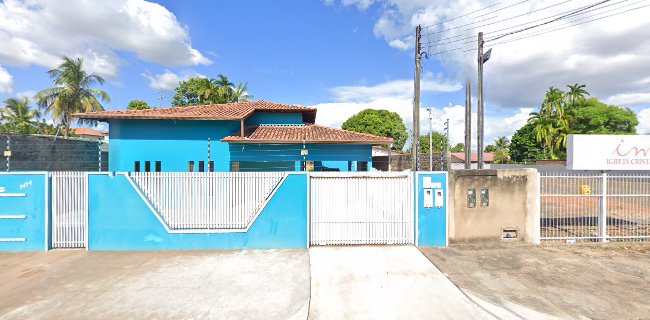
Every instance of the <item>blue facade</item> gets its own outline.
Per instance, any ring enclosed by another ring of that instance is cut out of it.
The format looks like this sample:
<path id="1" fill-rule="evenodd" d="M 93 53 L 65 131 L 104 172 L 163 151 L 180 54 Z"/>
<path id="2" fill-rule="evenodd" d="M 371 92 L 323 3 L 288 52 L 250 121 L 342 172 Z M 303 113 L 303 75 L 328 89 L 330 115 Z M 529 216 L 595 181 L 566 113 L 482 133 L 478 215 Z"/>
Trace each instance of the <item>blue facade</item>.
<path id="1" fill-rule="evenodd" d="M 0 181 L 0 251 L 39 251 L 48 250 L 49 226 L 48 228 L 49 210 L 48 188 L 49 183 L 47 174 L 9 174 L 1 173 Z"/>
<path id="2" fill-rule="evenodd" d="M 447 234 L 447 217 L 448 195 L 447 172 L 438 172 L 436 173 L 420 173 L 416 174 L 415 188 L 416 194 L 416 201 L 417 229 L 418 240 L 416 244 L 419 246 L 446 246 L 448 237 Z M 424 203 L 424 190 L 423 179 L 430 176 L 432 183 L 439 184 L 443 192 L 443 206 L 439 208 L 435 206 L 431 208 L 425 208 Z"/>
<path id="3" fill-rule="evenodd" d="M 141 171 L 155 171 L 158 164 L 162 172 L 175 172 L 200 171 L 200 167 L 209 172 L 208 151 L 210 155 L 210 161 L 214 162 L 214 171 L 221 172 L 231 171 L 231 162 L 239 162 L 239 171 L 301 171 L 304 167 L 302 161 L 314 161 L 314 171 L 336 170 L 341 171 L 361 171 L 363 162 L 367 164 L 365 168 L 369 171 L 372 167 L 371 159 L 372 145 L 316 144 L 303 146 L 309 151 L 307 156 L 301 156 L 302 144 L 228 144 L 220 140 L 239 132 L 242 124 L 238 121 L 196 120 L 147 120 L 125 119 L 123 120 L 110 120 L 109 170 L 122 172 Z M 260 124 L 291 125 L 304 125 L 301 112 L 287 113 L 257 112 L 245 120 L 245 125 Z"/>
<path id="4" fill-rule="evenodd" d="M 89 238 L 88 249 L 93 250 L 189 250 L 250 249 L 291 248 L 308 248 L 307 229 L 307 174 L 290 174 L 265 207 L 247 232 L 231 233 L 214 233 L 180 234 L 168 232 L 133 187 L 123 175 L 89 175 Z"/>

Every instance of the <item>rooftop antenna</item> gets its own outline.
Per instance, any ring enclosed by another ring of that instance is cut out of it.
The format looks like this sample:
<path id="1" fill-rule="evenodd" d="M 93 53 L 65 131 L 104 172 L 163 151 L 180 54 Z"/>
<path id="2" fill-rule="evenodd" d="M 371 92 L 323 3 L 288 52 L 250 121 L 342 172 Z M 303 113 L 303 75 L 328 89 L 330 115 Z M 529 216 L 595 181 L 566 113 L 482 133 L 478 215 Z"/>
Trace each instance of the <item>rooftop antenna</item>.
<path id="1" fill-rule="evenodd" d="M 160 100 L 159 104 L 159 108 L 162 108 L 163 101 L 165 96 L 166 90 L 163 89 L 159 91 L 154 92 L 157 94 L 157 98 Z"/>

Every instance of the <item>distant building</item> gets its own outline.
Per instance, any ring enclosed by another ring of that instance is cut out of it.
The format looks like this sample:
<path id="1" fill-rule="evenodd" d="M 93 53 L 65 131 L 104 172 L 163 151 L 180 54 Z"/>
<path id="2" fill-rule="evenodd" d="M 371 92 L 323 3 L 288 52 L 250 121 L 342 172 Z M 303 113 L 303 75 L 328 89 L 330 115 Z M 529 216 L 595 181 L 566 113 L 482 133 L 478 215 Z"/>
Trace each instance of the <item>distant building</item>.
<path id="1" fill-rule="evenodd" d="M 451 153 L 451 170 L 457 170 L 464 169 L 465 159 L 465 152 L 458 152 L 456 153 Z M 484 169 L 489 169 L 494 161 L 494 153 L 484 152 L 483 155 L 484 165 Z M 478 169 L 478 153 L 472 153 L 471 158 L 471 169 Z"/>
<path id="2" fill-rule="evenodd" d="M 108 141 L 109 137 L 109 135 L 108 131 L 101 131 L 88 128 L 71 128 L 70 131 L 72 135 L 79 136 L 79 137 L 88 139 Z"/>

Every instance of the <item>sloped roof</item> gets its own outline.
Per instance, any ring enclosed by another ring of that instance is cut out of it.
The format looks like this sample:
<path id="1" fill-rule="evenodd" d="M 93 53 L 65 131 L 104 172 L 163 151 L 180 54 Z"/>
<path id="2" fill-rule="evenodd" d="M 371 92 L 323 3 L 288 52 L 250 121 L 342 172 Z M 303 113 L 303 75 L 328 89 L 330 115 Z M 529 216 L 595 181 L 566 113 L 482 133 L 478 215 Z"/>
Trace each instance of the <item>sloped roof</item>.
<path id="1" fill-rule="evenodd" d="M 73 128 L 69 131 L 73 134 L 77 135 L 94 136 L 100 137 L 108 135 L 108 132 L 104 131 L 101 131 L 88 128 Z"/>
<path id="2" fill-rule="evenodd" d="M 117 119 L 158 119 L 181 120 L 241 120 L 246 118 L 256 111 L 281 112 L 303 112 L 303 121 L 310 123 L 315 122 L 316 112 L 316 108 L 309 108 L 295 105 L 281 104 L 259 100 L 261 101 L 195 106 L 166 108 L 139 110 L 119 110 L 79 113 L 73 114 L 73 117 L 84 119 L 100 120 Z"/>
<path id="3" fill-rule="evenodd" d="M 302 126 L 247 126 L 245 129 L 245 136 L 241 138 L 241 132 L 224 138 L 220 141 L 232 143 L 284 143 L 288 144 L 299 143 L 307 143 L 316 144 L 320 143 L 337 144 L 390 144 L 394 142 L 392 138 L 381 137 L 369 134 L 361 133 L 315 125 L 310 124 Z"/>
<path id="4" fill-rule="evenodd" d="M 489 163 L 494 161 L 494 153 L 488 152 L 484 152 L 483 154 L 483 158 L 484 162 L 488 162 Z M 451 156 L 463 162 L 465 161 L 465 153 L 463 152 L 457 152 L 455 153 L 451 153 Z M 471 162 L 478 162 L 478 154 L 476 153 L 472 153 L 471 156 Z"/>

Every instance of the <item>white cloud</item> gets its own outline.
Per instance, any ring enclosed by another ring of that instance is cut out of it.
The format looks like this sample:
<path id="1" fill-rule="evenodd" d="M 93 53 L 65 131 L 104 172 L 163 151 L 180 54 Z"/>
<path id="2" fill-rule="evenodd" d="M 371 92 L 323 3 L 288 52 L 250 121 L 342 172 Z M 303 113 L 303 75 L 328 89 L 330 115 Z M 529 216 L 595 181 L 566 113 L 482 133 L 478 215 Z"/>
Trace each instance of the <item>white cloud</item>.
<path id="1" fill-rule="evenodd" d="M 91 1 L 69 0 L 51 1 L 41 0 L 7 0 L 0 4 L 0 55 L 0 63 L 17 66 L 38 65 L 50 68 L 59 65 L 61 55 L 78 56 L 85 58 L 88 69 L 110 79 L 116 77 L 120 61 L 116 51 L 134 52 L 142 60 L 169 66 L 203 65 L 210 64 L 210 60 L 192 46 L 187 28 L 181 25 L 173 14 L 161 5 L 141 0 Z"/>
<path id="2" fill-rule="evenodd" d="M 4 68 L 0 65 L 0 93 L 11 93 L 13 90 L 13 76 Z"/>
<path id="3" fill-rule="evenodd" d="M 605 100 L 606 103 L 615 105 L 624 106 L 633 106 L 650 105 L 650 93 L 639 92 L 637 93 L 629 93 L 617 94 L 610 97 Z"/>
<path id="4" fill-rule="evenodd" d="M 399 114 L 410 131 L 413 127 L 412 104 L 412 80 L 395 80 L 386 82 L 373 86 L 344 86 L 332 88 L 335 102 L 317 104 L 313 106 L 318 109 L 317 123 L 333 127 L 340 127 L 345 120 L 365 109 L 385 109 Z M 464 106 L 457 105 L 432 109 L 432 129 L 442 133 L 446 119 L 450 119 L 450 140 L 453 144 L 464 142 Z M 523 108 L 510 117 L 486 116 L 485 127 L 486 145 L 493 142 L 497 136 L 510 136 L 525 123 L 532 109 L 528 108 Z M 422 90 L 432 92 L 449 92 L 461 89 L 460 85 L 428 73 L 423 81 Z M 429 132 L 429 117 L 426 109 L 420 109 L 420 131 L 422 135 Z M 473 135 L 473 145 L 476 145 L 476 113 L 472 115 Z"/>
<path id="5" fill-rule="evenodd" d="M 637 128 L 637 133 L 640 134 L 650 134 L 650 108 L 648 108 L 641 110 L 638 114 L 639 125 Z"/>
<path id="6" fill-rule="evenodd" d="M 372 86 L 339 86 L 331 89 L 335 99 L 338 102 L 368 102 L 383 98 L 412 99 L 413 93 L 413 81 L 408 79 L 395 80 L 382 83 Z M 463 88 L 460 83 L 446 79 L 440 74 L 435 74 L 429 72 L 422 74 L 421 83 L 421 92 L 454 92 Z"/>
<path id="7" fill-rule="evenodd" d="M 25 98 L 25 97 L 31 100 L 33 100 L 37 92 L 29 90 L 30 91 L 24 91 L 16 93 L 16 97 L 19 98 Z"/>
<path id="8" fill-rule="evenodd" d="M 567 84 L 579 83 L 586 84 L 589 92 L 603 100 L 620 102 L 624 104 L 642 103 L 647 101 L 647 87 L 650 71 L 650 19 L 646 19 L 650 11 L 649 7 L 539 36 L 508 43 L 499 42 L 598 18 L 642 6 L 637 3 L 617 2 L 583 15 L 498 40 L 486 42 L 486 48 L 494 47 L 491 59 L 485 66 L 485 96 L 488 104 L 513 108 L 537 106 L 542 101 L 544 92 L 551 85 L 563 88 Z M 385 39 L 388 45 L 399 50 L 413 50 L 405 46 L 411 42 L 417 25 L 430 26 L 423 30 L 422 42 L 430 45 L 429 53 L 441 52 L 461 47 L 465 49 L 432 56 L 461 79 L 476 79 L 476 33 L 484 31 L 488 40 L 504 32 L 518 29 L 499 30 L 555 15 L 593 3 L 589 0 L 576 0 L 547 8 L 561 2 L 554 0 L 537 0 L 527 1 L 495 13 L 489 13 L 509 6 L 505 3 L 471 14 L 467 14 L 495 3 L 490 0 L 445 1 L 441 0 L 382 0 L 382 15 L 375 20 L 374 31 L 376 36 Z M 458 19 L 452 19 L 466 14 Z"/>
<path id="9" fill-rule="evenodd" d="M 163 73 L 152 75 L 148 72 L 141 73 L 141 75 L 149 80 L 149 85 L 152 89 L 159 90 L 170 90 L 176 88 L 176 87 L 180 81 L 183 81 L 193 77 L 206 77 L 198 73 L 191 71 L 183 71 L 180 75 L 173 72 L 169 70 L 165 70 Z"/>

